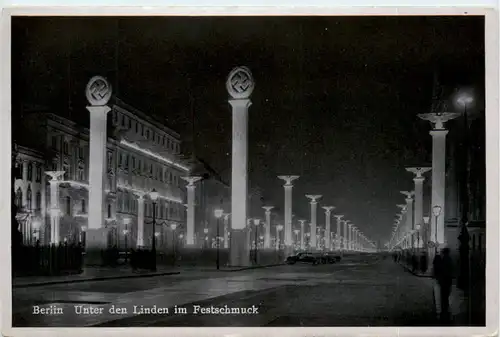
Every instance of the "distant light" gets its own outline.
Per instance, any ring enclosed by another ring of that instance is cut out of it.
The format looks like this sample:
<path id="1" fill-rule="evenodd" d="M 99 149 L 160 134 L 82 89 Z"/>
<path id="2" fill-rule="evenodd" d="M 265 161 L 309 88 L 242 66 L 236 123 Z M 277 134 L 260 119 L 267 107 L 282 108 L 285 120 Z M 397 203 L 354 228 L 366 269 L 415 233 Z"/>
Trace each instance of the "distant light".
<path id="1" fill-rule="evenodd" d="M 215 217 L 218 219 L 219 219 L 223 216 L 224 212 L 222 209 L 216 209 L 214 212 Z"/>
<path id="2" fill-rule="evenodd" d="M 155 158 L 168 164 L 179 168 L 185 171 L 189 171 L 189 168 L 164 157 L 149 150 L 145 149 L 142 148 L 135 144 L 122 139 L 120 142 L 123 145 L 150 156 Z"/>
<path id="3" fill-rule="evenodd" d="M 170 226 L 172 230 L 176 230 L 177 226 L 177 224 L 175 223 L 171 223 Z"/>

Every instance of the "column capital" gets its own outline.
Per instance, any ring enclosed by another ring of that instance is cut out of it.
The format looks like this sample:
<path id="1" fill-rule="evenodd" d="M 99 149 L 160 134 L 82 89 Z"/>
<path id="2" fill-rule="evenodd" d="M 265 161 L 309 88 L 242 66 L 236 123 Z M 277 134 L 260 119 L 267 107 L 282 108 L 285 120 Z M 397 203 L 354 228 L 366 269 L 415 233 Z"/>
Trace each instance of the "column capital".
<path id="1" fill-rule="evenodd" d="M 262 208 L 267 212 L 265 213 L 270 213 L 273 208 L 275 207 L 273 206 L 263 206 Z"/>
<path id="2" fill-rule="evenodd" d="M 286 175 L 277 176 L 279 177 L 277 178 L 285 181 L 285 183 L 284 187 L 291 187 L 293 186 L 292 182 L 300 177 L 301 176 L 295 175 L 290 175 L 284 176 Z"/>
<path id="3" fill-rule="evenodd" d="M 406 210 L 407 205 L 405 204 L 399 204 L 397 205 L 396 206 L 402 209 L 400 210 L 403 212 L 407 211 Z M 402 216 L 401 213 L 400 215 Z"/>
<path id="4" fill-rule="evenodd" d="M 298 221 L 302 227 L 307 221 L 308 220 L 301 220 L 303 219 L 299 220 Z"/>
<path id="5" fill-rule="evenodd" d="M 340 221 L 344 216 L 345 215 L 334 215 L 335 218 Z"/>
<path id="6" fill-rule="evenodd" d="M 103 105 L 105 106 L 88 106 L 86 107 L 88 111 L 89 111 L 91 116 L 102 117 L 103 119 L 107 117 L 108 112 L 112 110 L 111 109 L 109 106 Z"/>
<path id="7" fill-rule="evenodd" d="M 188 183 L 187 187 L 194 187 L 194 184 L 203 178 L 199 176 L 183 176 L 185 177 L 180 177 L 180 178 Z"/>
<path id="8" fill-rule="evenodd" d="M 319 199 L 323 196 L 321 195 L 305 195 L 306 197 L 307 198 L 311 200 L 310 203 L 312 204 L 316 204 L 318 199 Z"/>
<path id="9" fill-rule="evenodd" d="M 413 173 L 415 176 L 415 178 L 423 178 L 423 174 L 424 174 L 427 172 L 432 170 L 432 168 L 430 167 L 408 167 L 410 168 L 406 168 L 406 171 Z"/>
<path id="10" fill-rule="evenodd" d="M 144 198 L 146 193 L 137 191 L 135 191 L 132 193 L 138 197 L 138 201 L 144 201 Z"/>
<path id="11" fill-rule="evenodd" d="M 50 183 L 51 182 L 59 181 L 62 179 L 60 179 L 65 173 L 65 171 L 45 171 L 45 174 L 51 177 Z"/>
<path id="12" fill-rule="evenodd" d="M 414 191 L 400 191 L 400 193 L 406 196 L 405 200 L 409 199 L 413 199 L 412 198 L 414 195 L 415 194 Z"/>
<path id="13" fill-rule="evenodd" d="M 445 112 L 443 113 L 432 113 L 420 114 L 417 116 L 423 120 L 426 120 L 432 123 L 433 127 L 433 131 L 444 130 L 446 130 L 443 124 L 458 117 L 462 114 L 458 113 L 455 113 Z"/>
<path id="14" fill-rule="evenodd" d="M 336 208 L 333 206 L 324 206 L 322 207 L 325 211 L 325 214 L 330 215 L 332 210 Z"/>
<path id="15" fill-rule="evenodd" d="M 251 105 L 252 103 L 250 99 L 230 99 L 228 101 L 233 108 L 244 108 L 248 109 Z"/>
<path id="16" fill-rule="evenodd" d="M 432 130 L 428 133 L 435 138 L 443 138 L 447 135 L 449 131 L 445 129 L 440 129 L 436 130 Z"/>

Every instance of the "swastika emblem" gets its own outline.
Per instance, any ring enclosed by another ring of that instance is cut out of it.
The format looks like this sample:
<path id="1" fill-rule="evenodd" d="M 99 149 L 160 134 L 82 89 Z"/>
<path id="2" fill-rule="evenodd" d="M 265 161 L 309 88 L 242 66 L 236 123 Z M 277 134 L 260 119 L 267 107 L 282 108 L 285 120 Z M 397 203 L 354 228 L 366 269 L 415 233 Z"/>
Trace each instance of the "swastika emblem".
<path id="1" fill-rule="evenodd" d="M 89 103 L 94 106 L 101 106 L 106 105 L 111 97 L 112 93 L 112 88 L 108 81 L 104 77 L 96 76 L 91 78 L 87 85 L 86 90 L 86 97 Z"/>
<path id="2" fill-rule="evenodd" d="M 247 67 L 235 67 L 230 73 L 227 79 L 226 86 L 229 94 L 232 98 L 239 99 L 244 99 L 249 97 L 253 91 L 254 87 L 254 83 L 252 75 L 250 71 Z"/>

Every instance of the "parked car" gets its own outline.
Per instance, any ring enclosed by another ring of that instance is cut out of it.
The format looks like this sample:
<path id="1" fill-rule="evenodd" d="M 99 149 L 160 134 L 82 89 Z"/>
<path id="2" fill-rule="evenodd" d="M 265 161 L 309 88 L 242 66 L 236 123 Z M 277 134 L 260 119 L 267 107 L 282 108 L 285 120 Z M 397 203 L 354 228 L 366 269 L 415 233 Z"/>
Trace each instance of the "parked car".
<path id="1" fill-rule="evenodd" d="M 333 252 L 327 252 L 323 254 L 323 259 L 324 263 L 328 263 L 332 264 L 337 262 L 341 260 L 341 256 L 337 253 Z"/>
<path id="2" fill-rule="evenodd" d="M 289 256 L 287 257 L 286 262 L 287 264 L 306 263 L 311 263 L 314 265 L 321 263 L 321 258 L 322 257 L 317 254 L 312 253 L 308 252 L 302 252 L 295 255 Z"/>

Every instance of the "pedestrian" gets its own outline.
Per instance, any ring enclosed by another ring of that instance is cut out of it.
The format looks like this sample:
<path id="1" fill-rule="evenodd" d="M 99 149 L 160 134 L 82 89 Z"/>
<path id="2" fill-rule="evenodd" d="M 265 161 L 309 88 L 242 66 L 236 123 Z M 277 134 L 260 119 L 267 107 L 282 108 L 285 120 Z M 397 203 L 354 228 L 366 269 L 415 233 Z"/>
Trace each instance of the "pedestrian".
<path id="1" fill-rule="evenodd" d="M 449 299 L 452 287 L 453 275 L 453 266 L 452 261 L 450 255 L 450 249 L 446 247 L 441 250 L 441 255 L 436 254 L 436 255 L 433 261 L 433 274 L 439 289 L 439 300 L 441 308 L 440 313 L 440 320 L 444 323 L 450 322 Z"/>

